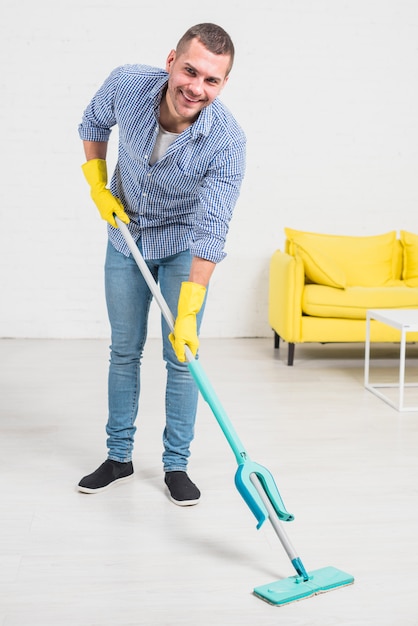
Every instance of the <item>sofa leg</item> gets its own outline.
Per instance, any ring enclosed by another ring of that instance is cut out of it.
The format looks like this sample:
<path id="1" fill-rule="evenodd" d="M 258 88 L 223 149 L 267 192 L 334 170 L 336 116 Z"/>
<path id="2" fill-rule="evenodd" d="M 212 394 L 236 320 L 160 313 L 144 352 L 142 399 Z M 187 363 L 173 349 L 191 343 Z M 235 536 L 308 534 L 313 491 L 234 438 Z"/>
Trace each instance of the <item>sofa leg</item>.
<path id="1" fill-rule="evenodd" d="M 293 343 L 289 343 L 288 346 L 288 366 L 293 366 L 294 358 L 295 344 Z"/>
<path id="2" fill-rule="evenodd" d="M 280 347 L 280 337 L 274 330 L 274 349 L 279 349 Z"/>

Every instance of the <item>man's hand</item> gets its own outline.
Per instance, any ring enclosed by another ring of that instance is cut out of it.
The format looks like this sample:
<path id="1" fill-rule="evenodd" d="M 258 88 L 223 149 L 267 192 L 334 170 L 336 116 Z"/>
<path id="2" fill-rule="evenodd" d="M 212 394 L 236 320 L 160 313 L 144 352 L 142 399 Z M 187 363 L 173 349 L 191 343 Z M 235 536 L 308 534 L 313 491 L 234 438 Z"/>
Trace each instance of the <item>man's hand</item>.
<path id="1" fill-rule="evenodd" d="M 91 159 L 85 163 L 82 167 L 84 175 L 91 188 L 91 196 L 97 207 L 102 218 L 112 226 L 117 228 L 117 224 L 114 217 L 115 213 L 126 225 L 130 221 L 120 200 L 113 195 L 110 190 L 106 188 L 107 182 L 107 170 L 106 161 L 102 159 Z"/>
<path id="2" fill-rule="evenodd" d="M 203 285 L 192 282 L 183 282 L 181 286 L 177 310 L 177 316 L 174 326 L 174 331 L 169 336 L 169 338 L 177 357 L 180 362 L 186 362 L 185 349 L 185 345 L 187 345 L 195 357 L 199 346 L 199 341 L 197 333 L 197 327 L 196 316 L 199 312 L 203 304 L 206 293 L 206 289 Z"/>

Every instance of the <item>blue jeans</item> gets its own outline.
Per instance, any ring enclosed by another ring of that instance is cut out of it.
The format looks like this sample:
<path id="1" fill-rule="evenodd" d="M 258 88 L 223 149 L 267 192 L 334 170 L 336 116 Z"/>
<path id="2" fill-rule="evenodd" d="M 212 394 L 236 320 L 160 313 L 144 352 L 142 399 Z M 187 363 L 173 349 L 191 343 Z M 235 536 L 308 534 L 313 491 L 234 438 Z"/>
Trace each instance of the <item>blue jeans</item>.
<path id="1" fill-rule="evenodd" d="M 106 300 L 111 330 L 111 349 L 108 384 L 108 399 L 109 411 L 106 429 L 107 434 L 108 458 L 117 461 L 126 462 L 131 460 L 136 429 L 135 423 L 139 407 L 141 359 L 146 340 L 148 317 L 152 295 L 134 259 L 117 252 L 109 241 L 105 265 L 105 280 Z M 198 396 L 198 390 L 186 364 L 179 362 L 168 338 L 170 332 L 166 322 L 162 317 L 163 358 L 166 364 L 167 375 L 165 405 L 166 411 L 166 423 L 163 435 L 163 471 L 186 470 L 194 433 Z M 147 261 L 148 268 L 159 283 L 161 292 L 174 316 L 177 312 L 177 305 L 181 282 L 188 279 L 191 262 L 190 251 L 185 251 L 166 258 Z M 199 329 L 204 309 L 204 305 L 197 318 Z"/>

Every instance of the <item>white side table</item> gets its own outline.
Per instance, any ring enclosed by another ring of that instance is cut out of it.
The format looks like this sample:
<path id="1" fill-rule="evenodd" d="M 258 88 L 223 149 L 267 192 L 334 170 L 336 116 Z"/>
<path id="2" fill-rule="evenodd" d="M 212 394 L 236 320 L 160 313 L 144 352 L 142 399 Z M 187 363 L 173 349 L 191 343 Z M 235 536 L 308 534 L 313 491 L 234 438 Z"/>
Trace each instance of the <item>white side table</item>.
<path id="1" fill-rule="evenodd" d="M 406 336 L 408 332 L 418 332 L 418 309 L 376 309 L 367 311 L 366 324 L 365 367 L 365 377 L 364 382 L 365 388 L 370 391 L 393 407 L 400 411 L 418 411 L 418 406 L 405 406 L 404 401 L 404 392 L 405 386 L 412 387 L 418 387 L 418 383 L 405 383 L 405 354 Z M 400 350 L 399 383 L 375 383 L 371 384 L 369 381 L 370 359 L 370 322 L 372 319 L 376 320 L 396 329 L 400 330 Z M 398 387 L 399 391 L 398 402 L 396 403 L 378 389 Z"/>

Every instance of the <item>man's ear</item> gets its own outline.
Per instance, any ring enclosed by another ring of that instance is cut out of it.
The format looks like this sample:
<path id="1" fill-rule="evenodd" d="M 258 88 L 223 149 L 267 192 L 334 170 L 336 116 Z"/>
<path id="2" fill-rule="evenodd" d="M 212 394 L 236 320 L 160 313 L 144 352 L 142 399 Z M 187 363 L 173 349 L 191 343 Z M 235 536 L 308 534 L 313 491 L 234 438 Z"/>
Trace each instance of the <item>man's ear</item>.
<path id="1" fill-rule="evenodd" d="M 166 68 L 165 68 L 167 72 L 170 72 L 171 67 L 175 59 L 176 55 L 176 52 L 173 48 L 168 55 L 166 62 Z"/>
<path id="2" fill-rule="evenodd" d="M 228 81 L 229 77 L 229 75 L 227 75 L 224 79 L 221 85 L 219 91 L 219 95 L 222 92 Z"/>

